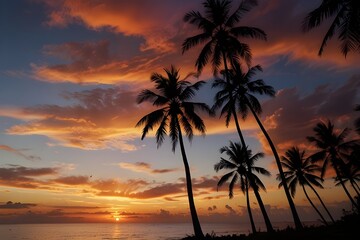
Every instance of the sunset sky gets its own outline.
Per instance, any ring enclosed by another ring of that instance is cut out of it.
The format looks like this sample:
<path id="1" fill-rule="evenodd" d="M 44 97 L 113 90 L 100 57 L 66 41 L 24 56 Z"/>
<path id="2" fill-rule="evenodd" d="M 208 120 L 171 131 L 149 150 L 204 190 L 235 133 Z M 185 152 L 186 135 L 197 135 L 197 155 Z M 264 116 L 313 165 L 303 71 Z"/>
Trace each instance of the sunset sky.
<path id="1" fill-rule="evenodd" d="M 64 0 L 4 0 L 0 4 L 0 223 L 61 222 L 115 222 L 116 218 L 124 222 L 190 222 L 187 197 L 184 182 L 185 176 L 179 147 L 173 154 L 168 138 L 158 150 L 152 132 L 145 140 L 140 140 L 142 128 L 135 128 L 137 120 L 154 109 L 150 104 L 136 104 L 136 97 L 143 88 L 151 88 L 150 75 L 154 72 L 161 73 L 172 64 L 179 68 L 182 77 L 196 70 L 194 65 L 201 48 L 194 48 L 182 55 L 181 45 L 185 38 L 197 34 L 198 30 L 183 21 L 184 14 L 192 9 L 202 11 L 201 1 L 185 0 L 134 0 L 130 1 Z M 312 135 L 312 129 L 320 119 L 330 119 L 338 129 L 353 128 L 354 119 L 360 115 L 352 109 L 360 102 L 360 54 L 352 52 L 345 58 L 340 52 L 338 39 L 332 38 L 321 57 L 316 54 L 330 22 L 306 34 L 301 31 L 301 23 L 306 14 L 319 5 L 320 1 L 276 0 L 259 0 L 259 5 L 243 16 L 240 25 L 259 27 L 267 33 L 268 41 L 241 39 L 250 45 L 253 53 L 253 65 L 260 64 L 264 70 L 256 76 L 275 88 L 277 93 L 275 98 L 260 97 L 263 107 L 261 118 L 281 155 L 293 145 L 310 152 L 315 148 L 306 141 L 306 136 Z M 201 222 L 248 222 L 245 197 L 237 187 L 233 200 L 229 200 L 227 184 L 217 190 L 217 181 L 225 172 L 216 173 L 213 168 L 222 156 L 218 150 L 239 138 L 232 123 L 227 129 L 224 119 L 203 116 L 207 129 L 206 137 L 196 136 L 191 143 L 186 142 L 186 149 L 191 169 L 196 205 Z M 292 221 L 283 189 L 278 190 L 277 169 L 269 148 L 254 119 L 250 116 L 241 123 L 247 143 L 254 153 L 263 151 L 267 156 L 256 163 L 272 172 L 272 177 L 261 177 L 268 191 L 260 193 L 272 221 Z M 343 209 L 351 209 L 343 189 L 334 186 L 331 171 L 326 177 L 323 190 L 318 191 L 334 216 L 339 219 Z M 211 89 L 212 75 L 208 65 L 198 79 L 189 79 L 190 81 L 203 80 L 207 82 L 195 99 L 212 105 L 215 90 Z M 319 219 L 299 187 L 294 200 L 301 219 L 306 221 Z M 255 197 L 251 193 L 251 202 L 256 221 L 263 221 Z M 317 205 L 315 196 L 309 191 Z M 235 7 L 240 1 L 233 1 Z"/>

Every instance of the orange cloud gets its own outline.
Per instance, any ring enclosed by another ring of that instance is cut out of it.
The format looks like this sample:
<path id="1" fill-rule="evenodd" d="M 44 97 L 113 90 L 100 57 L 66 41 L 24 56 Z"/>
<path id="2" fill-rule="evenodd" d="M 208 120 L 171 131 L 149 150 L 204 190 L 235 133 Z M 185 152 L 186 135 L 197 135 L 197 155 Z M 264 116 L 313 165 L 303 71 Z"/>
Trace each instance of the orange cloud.
<path id="1" fill-rule="evenodd" d="M 143 82 L 150 77 L 151 72 L 161 70 L 161 68 L 172 63 L 176 63 L 184 69 L 189 72 L 194 70 L 194 64 L 202 46 L 195 48 L 184 55 L 180 53 L 181 45 L 185 38 L 197 34 L 198 30 L 182 22 L 183 14 L 190 10 L 197 9 L 202 10 L 201 4 L 190 1 L 143 1 L 137 0 L 128 2 L 109 0 L 100 2 L 82 0 L 78 1 L 64 0 L 55 2 L 44 0 L 37 0 L 44 3 L 48 10 L 48 19 L 47 24 L 52 27 L 56 26 L 65 27 L 71 24 L 81 24 L 92 30 L 102 30 L 111 31 L 118 35 L 137 38 L 141 40 L 134 43 L 140 51 L 130 53 L 126 47 L 122 47 L 122 54 L 116 53 L 109 54 L 109 47 L 111 43 L 107 40 L 96 42 L 71 42 L 58 45 L 49 45 L 44 47 L 44 52 L 53 56 L 68 60 L 63 64 L 52 65 L 42 64 L 32 64 L 36 79 L 53 82 L 59 82 L 68 81 L 78 83 L 103 83 L 112 84 L 122 82 Z M 322 58 L 318 57 L 317 52 L 324 34 L 329 26 L 325 24 L 312 32 L 305 34 L 301 32 L 301 24 L 303 19 L 313 6 L 309 4 L 301 4 L 295 0 L 278 0 L 269 2 L 261 1 L 258 6 L 244 16 L 240 24 L 258 27 L 264 30 L 268 35 L 268 42 L 244 39 L 240 40 L 249 43 L 254 55 L 254 63 L 266 66 L 271 66 L 284 56 L 290 61 L 300 61 L 311 67 L 315 65 L 339 68 L 356 68 L 360 59 L 360 54 L 351 54 L 345 59 L 341 54 L 337 45 L 339 44 L 335 38 L 330 41 Z M 210 77 L 209 66 L 202 76 L 206 78 Z"/>
<path id="2" fill-rule="evenodd" d="M 71 23 L 81 23 L 91 29 L 99 30 L 100 29 L 106 29 L 129 36 L 141 36 L 144 40 L 141 46 L 141 51 L 154 50 L 157 52 L 168 52 L 174 50 L 174 45 L 171 39 L 176 35 L 177 31 L 175 24 L 182 20 L 182 15 L 189 3 L 180 3 L 157 1 L 141 1 L 137 0 L 128 2 L 109 0 L 101 2 L 80 0 L 75 2 L 70 0 L 64 0 L 55 4 L 45 0 L 43 1 L 48 8 L 49 12 L 47 24 L 50 26 L 55 26 L 64 27 Z M 176 12 L 168 10 L 171 9 L 176 9 Z"/>
<path id="3" fill-rule="evenodd" d="M 7 132 L 14 135 L 44 135 L 56 141 L 56 143 L 50 143 L 85 149 L 95 149 L 114 148 L 129 151 L 137 149 L 131 142 L 134 138 L 139 136 L 139 132 L 134 127 L 144 110 L 136 104 L 135 97 L 135 93 L 131 92 L 123 91 L 117 88 L 102 89 L 98 88 L 92 90 L 74 93 L 65 93 L 64 98 L 77 101 L 79 103 L 71 106 L 42 105 L 16 110 L 12 117 L 24 120 L 22 116 L 30 115 L 33 116 L 31 120 L 24 123 L 10 127 Z"/>

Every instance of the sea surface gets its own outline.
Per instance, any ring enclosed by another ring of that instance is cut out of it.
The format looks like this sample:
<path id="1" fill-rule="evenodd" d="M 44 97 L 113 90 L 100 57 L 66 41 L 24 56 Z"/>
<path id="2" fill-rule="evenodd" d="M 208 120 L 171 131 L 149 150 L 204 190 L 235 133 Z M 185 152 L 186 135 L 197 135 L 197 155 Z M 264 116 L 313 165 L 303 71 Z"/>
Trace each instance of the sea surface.
<path id="1" fill-rule="evenodd" d="M 193 235 L 192 224 L 151 224 L 129 223 L 81 223 L 79 224 L 8 224 L 0 225 L 0 239 L 3 240 L 100 240 L 166 240 L 177 240 L 187 236 L 188 235 Z M 210 224 L 203 223 L 202 228 L 204 233 L 220 235 L 239 234 L 249 234 L 248 224 Z M 274 224 L 274 228 L 284 228 L 288 225 L 285 223 L 279 224 Z"/>

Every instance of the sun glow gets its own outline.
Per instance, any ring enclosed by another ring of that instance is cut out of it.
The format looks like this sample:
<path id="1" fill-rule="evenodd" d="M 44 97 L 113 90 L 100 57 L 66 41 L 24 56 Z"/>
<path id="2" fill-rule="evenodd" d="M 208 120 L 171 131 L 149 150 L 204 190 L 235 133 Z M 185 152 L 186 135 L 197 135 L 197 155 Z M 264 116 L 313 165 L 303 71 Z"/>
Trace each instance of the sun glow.
<path id="1" fill-rule="evenodd" d="M 115 220 L 118 221 L 121 219 L 118 217 L 116 217 Z"/>

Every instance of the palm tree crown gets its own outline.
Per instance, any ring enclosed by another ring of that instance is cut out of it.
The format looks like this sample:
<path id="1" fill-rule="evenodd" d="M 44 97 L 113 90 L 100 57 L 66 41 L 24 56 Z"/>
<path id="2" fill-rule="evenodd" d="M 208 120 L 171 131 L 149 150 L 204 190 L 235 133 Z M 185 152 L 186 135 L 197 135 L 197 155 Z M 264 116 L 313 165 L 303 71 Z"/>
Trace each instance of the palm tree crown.
<path id="1" fill-rule="evenodd" d="M 156 139 L 158 147 L 162 144 L 166 134 L 169 133 L 174 151 L 179 138 L 180 125 L 182 126 L 187 137 L 191 140 L 193 136 L 193 125 L 200 133 L 205 134 L 206 127 L 203 121 L 196 112 L 196 110 L 202 110 L 211 113 L 211 111 L 207 104 L 196 102 L 190 102 L 191 98 L 194 97 L 195 93 L 205 82 L 203 81 L 199 81 L 193 84 L 185 80 L 180 80 L 179 71 L 173 66 L 169 69 L 164 69 L 167 75 L 166 77 L 158 73 L 153 73 L 151 76 L 151 81 L 155 83 L 155 88 L 158 92 L 157 93 L 151 90 L 145 89 L 138 95 L 137 102 L 141 103 L 145 101 L 151 101 L 153 105 L 160 108 L 146 115 L 140 119 L 136 126 L 144 125 L 143 131 L 141 139 L 144 139 L 148 132 L 154 128 L 157 124 L 159 126 L 156 132 Z M 189 74 L 188 76 L 195 75 L 193 74 Z"/>
<path id="2" fill-rule="evenodd" d="M 257 5 L 257 0 L 246 0 L 242 1 L 236 10 L 232 13 L 230 13 L 231 7 L 231 0 L 207 0 L 203 2 L 205 14 L 203 14 L 198 11 L 189 11 L 184 17 L 184 21 L 197 26 L 202 32 L 194 36 L 185 39 L 182 46 L 183 53 L 193 47 L 201 44 L 205 44 L 198 57 L 195 65 L 200 72 L 209 61 L 210 57 L 214 74 L 216 75 L 223 59 L 224 62 L 226 57 L 229 60 L 238 60 L 239 57 L 245 60 L 248 65 L 250 65 L 252 55 L 248 45 L 239 41 L 240 37 L 261 39 L 266 40 L 266 35 L 264 31 L 256 27 L 240 26 L 236 26 L 242 18 L 243 14 L 249 11 L 253 6 Z"/>
<path id="3" fill-rule="evenodd" d="M 305 185 L 314 185 L 320 188 L 324 188 L 321 183 L 323 179 L 313 173 L 321 172 L 321 167 L 311 162 L 311 158 L 305 158 L 305 151 L 301 151 L 296 147 L 292 147 L 294 148 L 289 149 L 282 158 L 282 166 L 288 169 L 284 173 L 286 178 L 286 182 L 290 188 L 292 196 L 294 197 L 296 192 L 296 185 L 298 184 L 302 186 Z M 282 181 L 279 186 L 283 185 Z"/>
<path id="4" fill-rule="evenodd" d="M 341 168 L 343 168 L 345 163 L 344 161 L 352 149 L 358 144 L 358 140 L 345 141 L 346 136 L 349 134 L 349 130 L 346 128 L 339 133 L 334 130 L 334 126 L 328 119 L 328 123 L 321 122 L 317 124 L 314 128 L 315 136 L 308 136 L 307 139 L 315 144 L 319 149 L 319 151 L 311 156 L 313 161 L 322 161 L 323 166 L 322 167 L 321 177 L 323 177 L 329 165 L 332 166 L 336 173 L 336 178 L 338 179 L 346 194 L 354 206 L 359 209 L 359 207 L 350 194 L 345 185 L 341 177 Z"/>
<path id="5" fill-rule="evenodd" d="M 332 38 L 337 31 L 338 33 L 338 38 L 341 42 L 341 51 L 345 57 L 351 51 L 360 51 L 360 0 L 323 0 L 319 7 L 314 10 L 310 12 L 304 20 L 303 25 L 303 30 L 308 31 L 314 28 L 319 26 L 323 21 L 329 18 L 334 17 L 331 24 L 323 39 L 322 43 L 319 50 L 319 55 L 322 55 L 324 48 L 327 44 L 328 40 Z"/>
<path id="6" fill-rule="evenodd" d="M 314 209 L 319 215 L 325 224 L 328 225 L 325 219 L 321 213 L 317 208 L 308 195 L 305 186 L 309 186 L 316 195 L 329 216 L 333 223 L 334 220 L 328 209 L 326 207 L 313 185 L 323 189 L 322 183 L 323 179 L 313 173 L 321 172 L 321 167 L 311 162 L 311 158 L 305 157 L 305 151 L 301 151 L 296 147 L 292 147 L 294 148 L 289 149 L 282 158 L 282 166 L 288 170 L 284 172 L 285 178 L 285 182 L 289 187 L 291 191 L 292 196 L 294 197 L 296 192 L 296 188 L 298 184 L 303 187 L 302 188 L 306 197 Z M 280 181 L 279 187 L 284 186 L 284 182 Z M 281 180 L 280 175 L 276 179 Z"/>
<path id="7" fill-rule="evenodd" d="M 220 78 L 216 79 L 212 85 L 212 87 L 218 88 L 220 89 L 215 96 L 215 102 L 213 108 L 214 111 L 219 108 L 223 106 L 220 113 L 220 116 L 226 114 L 226 125 L 228 126 L 229 122 L 231 118 L 231 100 L 233 100 L 237 110 L 242 116 L 244 120 L 247 117 L 250 107 L 258 114 L 262 113 L 262 108 L 260 102 L 254 95 L 255 94 L 275 96 L 275 91 L 273 87 L 265 84 L 265 83 L 262 79 L 252 80 L 252 78 L 258 71 L 262 71 L 260 64 L 250 68 L 247 72 L 243 72 L 240 64 L 234 63 L 233 68 L 229 70 L 228 75 L 229 81 Z M 225 79 L 225 74 L 226 73 L 222 72 L 224 77 Z"/>

